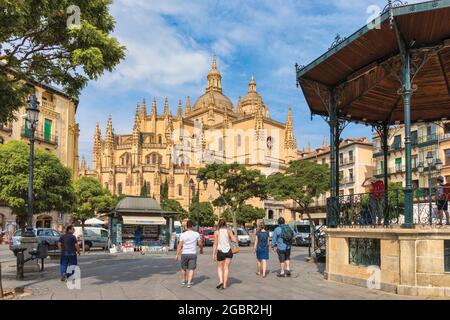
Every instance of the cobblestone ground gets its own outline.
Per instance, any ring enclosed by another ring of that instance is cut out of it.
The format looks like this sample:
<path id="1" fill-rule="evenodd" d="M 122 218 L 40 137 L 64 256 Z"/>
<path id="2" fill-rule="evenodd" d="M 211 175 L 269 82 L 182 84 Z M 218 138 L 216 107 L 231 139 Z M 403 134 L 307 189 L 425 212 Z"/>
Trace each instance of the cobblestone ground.
<path id="1" fill-rule="evenodd" d="M 327 281 L 323 279 L 324 264 L 317 264 L 306 262 L 307 248 L 293 248 L 292 257 L 292 278 L 276 278 L 278 267 L 276 256 L 272 253 L 268 264 L 269 275 L 264 279 L 255 275 L 255 258 L 250 248 L 242 248 L 232 261 L 230 287 L 226 290 L 216 290 L 217 278 L 215 264 L 212 259 L 212 248 L 206 248 L 204 254 L 198 257 L 198 271 L 192 288 L 182 288 L 180 284 L 179 265 L 175 260 L 173 251 L 166 255 L 142 255 L 138 253 L 120 254 L 112 254 L 101 252 L 92 252 L 78 258 L 81 271 L 81 289 L 70 290 L 58 277 L 58 261 L 53 260 L 47 261 L 45 271 L 41 273 L 25 274 L 25 281 L 15 281 L 15 257 L 8 251 L 6 246 L 0 246 L 0 260 L 3 270 L 3 286 L 7 288 L 24 287 L 33 289 L 33 294 L 22 299 L 63 299 L 198 299 L 240 300 L 285 299 L 406 299 L 410 298 L 369 289 Z"/>

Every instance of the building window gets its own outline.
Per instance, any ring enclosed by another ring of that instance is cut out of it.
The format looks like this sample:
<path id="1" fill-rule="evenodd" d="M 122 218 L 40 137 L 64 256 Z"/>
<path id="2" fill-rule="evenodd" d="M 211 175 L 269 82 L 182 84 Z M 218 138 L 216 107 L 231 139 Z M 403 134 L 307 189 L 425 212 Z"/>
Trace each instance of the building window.
<path id="1" fill-rule="evenodd" d="M 273 139 L 270 135 L 267 139 L 267 147 L 270 151 L 272 149 L 273 145 Z"/>
<path id="2" fill-rule="evenodd" d="M 445 268 L 445 272 L 450 272 L 450 240 L 444 240 L 444 258 Z"/>
<path id="3" fill-rule="evenodd" d="M 411 133 L 411 141 L 412 145 L 417 145 L 418 143 L 418 134 L 417 130 L 413 131 Z"/>
<path id="4" fill-rule="evenodd" d="M 268 219 L 273 219 L 274 218 L 274 214 L 273 210 L 269 210 L 268 213 Z"/>
<path id="5" fill-rule="evenodd" d="M 238 134 L 237 137 L 237 147 L 241 147 L 242 143 L 242 138 L 240 134 Z"/>
<path id="6" fill-rule="evenodd" d="M 158 136 L 158 144 L 162 144 L 162 136 L 160 133 Z"/>
<path id="7" fill-rule="evenodd" d="M 123 190 L 122 183 L 118 183 L 117 190 L 118 188 L 118 194 L 121 195 L 122 195 Z"/>
<path id="8" fill-rule="evenodd" d="M 354 178 L 354 174 L 353 169 L 349 169 L 349 181 L 350 183 L 353 182 Z"/>
<path id="9" fill-rule="evenodd" d="M 354 189 L 352 188 L 350 189 L 349 190 L 349 194 L 350 196 L 354 195 Z"/>
<path id="10" fill-rule="evenodd" d="M 436 140 L 436 126 L 435 124 L 431 124 L 431 125 L 427 127 L 427 141 L 431 141 Z"/>
<path id="11" fill-rule="evenodd" d="M 183 194 L 182 185 L 180 184 L 177 185 L 178 192 L 178 196 L 182 196 Z"/>
<path id="12" fill-rule="evenodd" d="M 130 155 L 128 153 L 124 153 L 126 154 L 122 155 L 121 160 L 121 165 L 124 166 L 129 164 L 130 160 Z"/>
<path id="13" fill-rule="evenodd" d="M 349 163 L 353 163 L 354 159 L 354 155 L 353 150 L 350 150 L 349 153 Z"/>
<path id="14" fill-rule="evenodd" d="M 151 195 L 151 183 L 150 182 L 146 182 L 147 195 Z"/>
<path id="15" fill-rule="evenodd" d="M 344 196 L 344 190 L 339 190 L 339 196 Z"/>
<path id="16" fill-rule="evenodd" d="M 392 147 L 394 149 L 400 149 L 401 147 L 401 135 L 398 135 L 394 137 L 394 141 Z"/>
<path id="17" fill-rule="evenodd" d="M 340 153 L 339 156 L 339 163 L 342 163 L 340 164 L 344 163 L 344 160 L 343 153 Z"/>
<path id="18" fill-rule="evenodd" d="M 401 172 L 402 170 L 402 158 L 396 158 L 395 161 L 395 171 L 397 172 Z"/>
<path id="19" fill-rule="evenodd" d="M 445 152 L 445 164 L 446 166 L 450 166 L 450 149 L 447 149 L 443 152 Z"/>
<path id="20" fill-rule="evenodd" d="M 52 124 L 52 120 L 48 119 L 45 119 L 44 124 L 44 138 L 46 142 L 50 142 L 51 140 Z"/>
<path id="21" fill-rule="evenodd" d="M 349 238 L 349 264 L 353 265 L 362 266 L 370 266 L 374 265 L 376 266 L 380 266 L 380 239 L 358 238 Z"/>

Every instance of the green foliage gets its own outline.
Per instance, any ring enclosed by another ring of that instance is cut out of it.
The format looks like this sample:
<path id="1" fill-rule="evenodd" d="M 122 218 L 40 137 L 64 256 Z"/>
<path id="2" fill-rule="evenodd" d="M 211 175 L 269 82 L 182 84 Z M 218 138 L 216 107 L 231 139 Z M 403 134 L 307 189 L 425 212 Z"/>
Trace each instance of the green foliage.
<path id="1" fill-rule="evenodd" d="M 308 213 L 307 210 L 314 199 L 330 189 L 330 180 L 328 168 L 327 164 L 318 164 L 313 162 L 301 160 L 297 160 L 290 163 L 285 173 L 278 173 L 268 177 L 268 192 L 277 200 L 293 200 L 303 212 Z"/>
<path id="2" fill-rule="evenodd" d="M 178 201 L 173 199 L 162 199 L 160 204 L 163 211 L 168 212 L 164 215 L 167 217 L 172 217 L 181 220 L 185 219 L 188 217 L 188 213 L 186 212 Z"/>
<path id="3" fill-rule="evenodd" d="M 71 171 L 63 165 L 57 157 L 52 153 L 39 148 L 35 148 L 34 171 L 34 191 L 33 212 L 37 214 L 54 210 L 64 212 L 70 211 L 73 204 L 74 198 L 72 183 Z M 11 141 L 3 145 L 0 145 L 0 201 L 6 202 L 14 214 L 18 215 L 21 220 L 27 215 L 28 201 L 29 161 L 29 147 L 25 142 L 19 141 Z"/>
<path id="4" fill-rule="evenodd" d="M 267 195 L 266 186 L 266 180 L 265 176 L 261 174 L 259 170 L 255 170 L 247 169 L 244 165 L 236 163 L 230 164 L 224 164 L 214 163 L 208 165 L 200 170 L 198 175 L 201 179 L 205 178 L 213 181 L 216 186 L 219 193 L 219 197 L 213 201 L 213 205 L 221 207 L 226 205 L 231 211 L 232 220 L 235 227 L 237 224 L 237 212 L 245 203 L 248 199 L 255 198 L 266 199 Z"/>
<path id="5" fill-rule="evenodd" d="M 168 197 L 169 187 L 168 182 L 166 178 L 165 181 L 160 187 L 160 198 L 162 203 L 163 201 L 164 200 L 168 200 L 169 196 Z"/>
<path id="6" fill-rule="evenodd" d="M 0 4 L 0 103 L 0 123 L 5 122 L 14 118 L 13 112 L 25 104 L 25 98 L 30 92 L 30 88 L 25 84 L 30 79 L 45 83 L 53 83 L 62 87 L 67 94 L 76 99 L 89 80 L 97 79 L 106 71 L 112 71 L 125 56 L 125 48 L 114 38 L 109 35 L 114 31 L 115 22 L 109 11 L 112 0 L 38 0 L 34 1 L 14 0 L 2 0 Z M 74 16 L 73 12 L 67 13 L 67 9 L 74 4 L 80 8 L 80 23 L 77 27 L 69 24 Z M 13 79 L 6 75 L 14 75 Z"/>
<path id="7" fill-rule="evenodd" d="M 140 196 L 143 197 L 147 197 L 148 195 L 147 185 L 146 184 L 144 180 L 144 183 L 142 187 L 141 186 Z"/>
<path id="8" fill-rule="evenodd" d="M 244 205 L 237 210 L 236 219 L 237 217 L 237 223 L 242 226 L 245 226 L 246 223 L 251 223 L 256 221 L 265 217 L 265 210 L 261 208 L 257 208 L 251 205 L 244 204 Z M 221 217 L 230 222 L 232 218 L 230 210 L 225 210 Z"/>
<path id="9" fill-rule="evenodd" d="M 209 202 L 193 202 L 190 207 L 189 214 L 189 219 L 193 221 L 195 224 L 197 221 L 197 211 L 198 209 L 200 224 L 202 226 L 210 226 L 210 227 L 215 225 L 215 223 L 218 219 L 217 215 L 214 214 L 214 209 L 211 203 Z"/>
<path id="10" fill-rule="evenodd" d="M 75 198 L 75 203 L 74 208 L 71 214 L 72 217 L 83 223 L 88 219 L 94 217 L 96 213 L 109 213 L 114 209 L 117 203 L 117 199 L 114 198 L 107 189 L 103 188 L 98 180 L 92 177 L 83 177 L 74 182 Z"/>

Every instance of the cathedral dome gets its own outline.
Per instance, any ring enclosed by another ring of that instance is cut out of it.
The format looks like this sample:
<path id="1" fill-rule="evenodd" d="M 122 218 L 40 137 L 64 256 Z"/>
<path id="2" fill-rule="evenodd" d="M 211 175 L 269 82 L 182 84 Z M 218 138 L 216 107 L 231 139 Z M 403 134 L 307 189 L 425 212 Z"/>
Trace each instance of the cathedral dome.
<path id="1" fill-rule="evenodd" d="M 256 91 L 256 84 L 253 77 L 252 78 L 249 84 L 249 90 L 247 94 L 242 100 L 241 104 L 242 106 L 242 110 L 245 114 L 249 114 L 254 113 L 259 109 L 256 108 L 263 106 L 264 106 L 263 100 L 261 95 Z"/>
<path id="2" fill-rule="evenodd" d="M 200 97 L 195 103 L 193 108 L 194 110 L 199 109 L 204 107 L 206 108 L 212 103 L 219 108 L 227 108 L 233 111 L 233 105 L 230 99 L 222 93 L 222 88 L 221 83 L 222 77 L 217 67 L 217 62 L 215 57 L 212 62 L 211 70 L 209 72 L 207 78 L 208 82 L 205 94 Z"/>

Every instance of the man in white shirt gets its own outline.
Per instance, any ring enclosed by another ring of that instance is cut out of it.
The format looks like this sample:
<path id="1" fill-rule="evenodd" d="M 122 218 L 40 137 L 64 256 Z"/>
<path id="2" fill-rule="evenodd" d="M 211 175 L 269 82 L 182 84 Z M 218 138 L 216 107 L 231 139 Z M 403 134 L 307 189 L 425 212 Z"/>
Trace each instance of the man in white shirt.
<path id="1" fill-rule="evenodd" d="M 200 248 L 200 253 L 203 254 L 203 243 L 199 233 L 192 230 L 193 226 L 192 221 L 188 220 L 186 224 L 187 230 L 181 234 L 179 243 L 178 243 L 176 255 L 176 261 L 178 261 L 181 251 L 181 266 L 182 286 L 186 285 L 186 271 L 189 270 L 187 285 L 189 289 L 192 285 L 192 281 L 195 270 L 197 266 L 197 244 Z"/>

